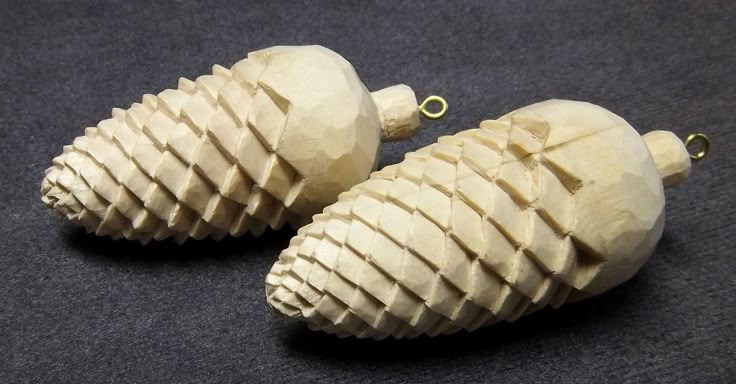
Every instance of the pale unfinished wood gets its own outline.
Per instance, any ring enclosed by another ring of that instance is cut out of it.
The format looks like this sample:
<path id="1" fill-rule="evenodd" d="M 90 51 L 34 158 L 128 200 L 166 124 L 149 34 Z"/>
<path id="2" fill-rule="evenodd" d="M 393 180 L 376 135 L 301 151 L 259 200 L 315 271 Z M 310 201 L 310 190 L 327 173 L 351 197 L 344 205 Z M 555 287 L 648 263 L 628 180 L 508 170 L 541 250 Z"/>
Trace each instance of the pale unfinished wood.
<path id="1" fill-rule="evenodd" d="M 416 99 L 410 87 L 399 85 L 371 94 L 360 81 L 350 63 L 334 52 L 320 46 L 274 47 L 252 53 L 229 69 L 215 65 L 212 74 L 202 76 L 193 81 L 181 78 L 177 89 L 168 89 L 156 95 L 146 95 L 127 110 L 113 109 L 112 117 L 85 131 L 54 160 L 42 183 L 43 202 L 98 235 L 147 241 L 173 236 L 179 243 L 190 237 L 199 239 L 209 236 L 219 239 L 228 234 L 239 236 L 248 232 L 258 236 L 268 227 L 278 229 L 288 222 L 297 227 L 328 204 L 336 201 L 338 194 L 366 179 L 375 166 L 381 136 L 390 139 L 410 137 L 419 124 Z"/>
<path id="2" fill-rule="evenodd" d="M 679 184 L 687 180 L 691 166 L 691 161 L 690 156 L 683 142 L 672 133 L 673 132 L 657 130 L 648 133 L 642 136 L 654 159 L 663 182 L 665 188 Z"/>
<path id="3" fill-rule="evenodd" d="M 497 120 L 483 121 L 479 128 L 440 138 L 437 143 L 408 154 L 404 161 L 373 173 L 368 181 L 354 186 L 297 233 L 265 279 L 268 303 L 281 314 L 308 322 L 309 327 L 342 336 L 412 338 L 422 334 L 449 334 L 462 329 L 471 331 L 500 321 L 511 321 L 549 305 L 553 307 L 603 292 L 629 279 L 645 263 L 661 235 L 664 222 L 664 199 L 662 177 L 687 174 L 684 147 L 668 138 L 649 136 L 648 143 L 656 149 L 680 153 L 652 156 L 641 136 L 621 118 L 600 107 L 584 102 L 552 100 L 521 108 Z"/>

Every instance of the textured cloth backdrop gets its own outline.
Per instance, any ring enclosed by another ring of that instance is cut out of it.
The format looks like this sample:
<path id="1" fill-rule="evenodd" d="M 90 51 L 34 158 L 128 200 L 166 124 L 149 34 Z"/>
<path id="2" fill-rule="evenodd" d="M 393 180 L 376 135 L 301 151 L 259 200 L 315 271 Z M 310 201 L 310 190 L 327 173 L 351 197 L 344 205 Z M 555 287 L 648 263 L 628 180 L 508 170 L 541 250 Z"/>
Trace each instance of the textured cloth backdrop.
<path id="1" fill-rule="evenodd" d="M 4 1 L 0 10 L 0 151 L 2 184 L 0 206 L 0 376 L 2 382 L 383 382 L 731 382 L 736 374 L 736 266 L 734 230 L 736 95 L 736 3 L 732 1 L 555 1 L 321 2 L 57 1 Z M 278 318 L 266 305 L 263 278 L 294 231 L 284 230 L 254 241 L 252 237 L 187 243 L 180 247 L 169 241 L 146 246 L 87 235 L 43 206 L 39 192 L 43 171 L 58 153 L 86 128 L 109 116 L 111 107 L 126 107 L 145 94 L 176 86 L 179 75 L 192 78 L 209 71 L 212 64 L 232 65 L 249 51 L 278 44 L 322 44 L 349 59 L 368 87 L 374 90 L 400 81 L 413 87 L 420 98 L 437 92 L 451 102 L 448 116 L 439 122 L 426 122 L 415 140 L 383 145 L 381 165 L 401 161 L 403 153 L 526 104 L 554 97 L 592 101 L 621 115 L 640 131 L 668 129 L 683 137 L 690 131 L 705 131 L 714 141 L 708 159 L 694 166 L 689 183 L 667 192 L 667 223 L 663 239 L 647 265 L 631 281 L 599 297 L 470 334 L 407 341 L 339 339 Z"/>

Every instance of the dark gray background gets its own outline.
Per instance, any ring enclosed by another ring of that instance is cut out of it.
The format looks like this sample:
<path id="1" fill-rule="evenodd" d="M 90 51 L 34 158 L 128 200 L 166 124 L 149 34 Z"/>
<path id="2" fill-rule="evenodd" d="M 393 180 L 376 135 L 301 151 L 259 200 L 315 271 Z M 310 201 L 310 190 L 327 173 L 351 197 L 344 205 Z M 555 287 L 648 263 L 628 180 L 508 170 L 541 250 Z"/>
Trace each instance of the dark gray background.
<path id="1" fill-rule="evenodd" d="M 0 382 L 426 382 L 439 381 L 546 382 L 733 382 L 736 371 L 736 262 L 734 246 L 736 59 L 736 1 L 580 1 L 374 2 L 365 0 L 352 2 L 231 2 L 193 3 L 182 1 L 50 1 L 2 2 L 0 13 L 0 149 L 2 194 L 0 204 Z M 192 242 L 180 247 L 168 242 L 146 246 L 87 235 L 44 207 L 38 195 L 43 172 L 64 145 L 109 114 L 112 106 L 127 107 L 145 93 L 175 86 L 180 75 L 191 78 L 208 72 L 214 63 L 230 66 L 250 51 L 278 44 L 323 44 L 351 61 L 367 86 L 373 90 L 400 82 L 413 86 L 420 98 L 436 92 L 451 101 L 450 113 L 440 122 L 426 122 L 415 140 L 382 146 L 382 165 L 399 161 L 404 153 L 528 103 L 555 97 L 590 101 L 612 109 L 642 132 L 666 128 L 683 137 L 690 131 L 706 131 L 714 141 L 710 157 L 694 166 L 689 183 L 667 192 L 667 224 L 663 238 L 648 264 L 630 282 L 596 298 L 477 332 L 408 341 L 362 341 L 309 332 L 302 324 L 288 323 L 271 312 L 264 301 L 263 277 L 293 232 L 286 230 L 264 237 Z"/>

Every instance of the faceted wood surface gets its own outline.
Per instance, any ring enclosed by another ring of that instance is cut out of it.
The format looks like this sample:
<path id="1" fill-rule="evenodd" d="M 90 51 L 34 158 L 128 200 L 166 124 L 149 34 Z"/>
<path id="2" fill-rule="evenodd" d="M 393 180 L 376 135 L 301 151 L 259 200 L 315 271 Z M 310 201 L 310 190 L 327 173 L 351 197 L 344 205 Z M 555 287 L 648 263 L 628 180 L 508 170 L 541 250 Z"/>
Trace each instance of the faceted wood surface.
<path id="1" fill-rule="evenodd" d="M 282 314 L 307 322 L 310 327 L 343 336 L 380 338 L 448 334 L 462 329 L 473 330 L 500 321 L 511 321 L 548 305 L 555 306 L 600 293 L 630 278 L 646 260 L 663 232 L 664 198 L 661 177 L 643 139 L 623 119 L 604 109 L 588 103 L 552 100 L 523 108 L 494 121 L 483 121 L 479 128 L 440 138 L 437 143 L 408 154 L 404 161 L 373 173 L 369 180 L 353 187 L 298 232 L 265 279 L 269 305 Z"/>
<path id="2" fill-rule="evenodd" d="M 268 227 L 278 229 L 288 222 L 297 227 L 310 216 L 336 200 L 339 193 L 366 179 L 374 168 L 381 135 L 394 138 L 392 132 L 413 132 L 419 123 L 416 100 L 410 88 L 402 85 L 387 88 L 373 97 L 360 81 L 351 65 L 336 53 L 319 46 L 275 47 L 255 52 L 229 69 L 215 65 L 211 75 L 201 76 L 194 81 L 181 78 L 177 89 L 167 89 L 157 95 L 146 95 L 127 110 L 114 109 L 110 118 L 85 131 L 54 160 L 42 183 L 43 202 L 76 223 L 99 235 L 148 241 L 173 236 L 179 243 L 190 237 L 199 239 L 209 236 L 219 239 L 226 235 L 260 234 Z"/>

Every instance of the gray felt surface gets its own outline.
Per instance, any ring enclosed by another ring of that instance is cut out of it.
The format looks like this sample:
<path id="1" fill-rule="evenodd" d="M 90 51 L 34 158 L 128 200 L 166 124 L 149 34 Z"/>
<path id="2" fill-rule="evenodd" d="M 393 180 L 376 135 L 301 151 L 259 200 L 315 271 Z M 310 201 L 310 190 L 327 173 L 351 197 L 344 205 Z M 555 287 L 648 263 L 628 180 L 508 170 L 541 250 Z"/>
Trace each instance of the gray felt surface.
<path id="1" fill-rule="evenodd" d="M 0 19 L 0 382 L 452 382 L 733 382 L 736 371 L 736 259 L 734 252 L 736 57 L 736 3 L 732 1 L 552 1 L 322 2 L 56 1 L 2 1 Z M 427 122 L 415 140 L 383 146 L 382 164 L 398 162 L 404 153 L 528 103 L 554 97 L 591 101 L 613 110 L 640 130 L 670 129 L 682 137 L 690 131 L 704 131 L 713 138 L 713 151 L 705 161 L 695 165 L 689 183 L 667 192 L 667 227 L 654 256 L 634 279 L 602 296 L 474 333 L 406 341 L 359 341 L 310 332 L 302 324 L 288 323 L 271 312 L 264 301 L 263 277 L 293 232 L 286 230 L 259 239 L 189 242 L 183 248 L 168 242 L 146 246 L 87 235 L 44 207 L 38 194 L 43 172 L 64 145 L 109 114 L 112 106 L 126 107 L 144 94 L 175 86 L 180 75 L 191 78 L 209 71 L 212 64 L 232 65 L 248 52 L 277 44 L 322 44 L 340 53 L 352 63 L 370 90 L 401 82 L 412 86 L 420 98 L 436 92 L 451 101 L 450 114 L 440 122 Z"/>

